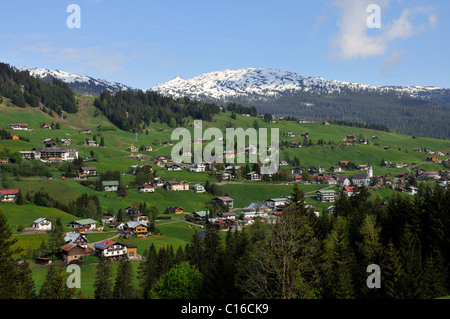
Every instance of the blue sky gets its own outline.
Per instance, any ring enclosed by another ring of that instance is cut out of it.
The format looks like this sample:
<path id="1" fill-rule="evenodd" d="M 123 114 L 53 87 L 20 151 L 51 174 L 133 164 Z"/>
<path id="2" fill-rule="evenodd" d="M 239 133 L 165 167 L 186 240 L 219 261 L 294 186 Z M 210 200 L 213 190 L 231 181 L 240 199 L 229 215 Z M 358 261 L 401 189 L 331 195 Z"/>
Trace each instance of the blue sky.
<path id="1" fill-rule="evenodd" d="M 260 1 L 249 0 L 207 1 L 199 0 L 189 1 L 173 0 L 165 1 L 73 0 L 16 0 L 2 3 L 0 14 L 0 61 L 19 66 L 46 67 L 123 83 L 136 88 L 146 89 L 177 76 L 187 78 L 218 70 L 252 67 L 269 68 L 299 73 L 304 76 L 317 76 L 330 79 L 377 85 L 428 85 L 450 88 L 450 2 L 430 0 L 325 0 L 321 1 L 297 0 Z M 81 9 L 81 28 L 68 29 L 66 22 L 70 14 L 65 11 L 70 4 L 77 4 Z M 371 13 L 366 11 L 368 4 L 377 4 L 380 8 L 381 28 L 368 28 L 366 21 Z"/>

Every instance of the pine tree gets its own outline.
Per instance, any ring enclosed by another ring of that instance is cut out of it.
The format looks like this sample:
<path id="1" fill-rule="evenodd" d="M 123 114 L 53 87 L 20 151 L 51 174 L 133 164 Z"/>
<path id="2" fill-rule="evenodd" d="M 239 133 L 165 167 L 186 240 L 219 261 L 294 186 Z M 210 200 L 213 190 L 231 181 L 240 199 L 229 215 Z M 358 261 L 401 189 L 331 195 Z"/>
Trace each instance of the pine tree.
<path id="1" fill-rule="evenodd" d="M 114 289 L 113 290 L 113 299 L 131 299 L 133 296 L 133 288 L 132 284 L 133 272 L 131 262 L 127 259 L 125 259 L 120 262 L 117 272 Z"/>
<path id="2" fill-rule="evenodd" d="M 32 273 L 29 267 L 29 263 L 24 260 L 17 264 L 15 282 L 15 287 L 16 293 L 14 299 L 33 299 L 36 297 L 35 290 L 35 285 L 32 277 Z"/>
<path id="3" fill-rule="evenodd" d="M 381 273 L 381 290 L 384 298 L 395 299 L 402 298 L 400 283 L 402 279 L 401 277 L 405 275 L 400 259 L 399 253 L 392 242 L 390 241 L 384 251 L 384 256 L 380 263 Z"/>
<path id="4" fill-rule="evenodd" d="M 352 276 L 354 270 L 355 262 L 354 252 L 352 251 L 349 238 L 348 223 L 344 217 L 338 217 L 331 232 L 324 241 L 324 282 L 325 292 L 324 296 L 329 298 L 346 299 L 351 299 L 355 297 L 355 291 L 354 282 Z"/>
<path id="5" fill-rule="evenodd" d="M 101 257 L 99 262 L 97 266 L 96 279 L 94 285 L 95 290 L 94 293 L 94 299 L 111 299 L 113 295 L 112 292 L 113 292 L 112 287 L 113 289 L 112 280 L 112 274 L 111 265 L 109 261 L 105 257 Z"/>
<path id="6" fill-rule="evenodd" d="M 157 253 L 154 244 L 152 244 L 149 249 L 145 251 L 143 257 L 145 258 L 140 262 L 138 272 L 138 277 L 140 284 L 141 294 L 144 299 L 148 297 L 149 292 L 158 279 L 159 275 L 157 267 Z"/>
<path id="7" fill-rule="evenodd" d="M 400 287 L 401 293 L 405 298 L 412 299 L 423 298 L 422 262 L 422 258 L 419 239 L 417 234 L 413 233 L 410 226 L 407 224 L 404 228 L 403 233 L 400 239 L 400 258 L 402 263 L 402 267 L 405 272 L 405 276 L 402 276 L 400 282 Z"/>
<path id="8" fill-rule="evenodd" d="M 70 299 L 75 295 L 75 290 L 68 288 L 67 283 L 67 279 L 63 272 L 63 268 L 58 267 L 51 265 L 47 272 L 45 280 L 40 289 L 39 294 L 39 299 Z"/>
<path id="9" fill-rule="evenodd" d="M 17 242 L 17 238 L 12 238 L 12 232 L 7 222 L 6 216 L 5 216 L 0 208 L 0 299 L 12 299 L 16 297 L 16 293 L 14 289 L 10 289 L 16 284 L 14 279 L 16 278 L 16 261 L 14 257 L 16 255 L 23 250 L 19 248 L 14 248 L 15 243 Z"/>

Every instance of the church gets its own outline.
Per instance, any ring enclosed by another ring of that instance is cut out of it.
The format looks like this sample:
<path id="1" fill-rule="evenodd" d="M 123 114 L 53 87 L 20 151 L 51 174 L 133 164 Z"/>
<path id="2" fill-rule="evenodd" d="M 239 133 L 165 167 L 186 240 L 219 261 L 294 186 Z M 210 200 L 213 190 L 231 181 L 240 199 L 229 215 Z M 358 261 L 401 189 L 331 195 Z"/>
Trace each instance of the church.
<path id="1" fill-rule="evenodd" d="M 365 185 L 363 186 L 368 186 L 370 185 L 370 181 L 373 176 L 373 169 L 369 159 L 369 162 L 366 174 L 357 174 L 353 175 L 352 180 L 354 185 L 358 186 Z"/>

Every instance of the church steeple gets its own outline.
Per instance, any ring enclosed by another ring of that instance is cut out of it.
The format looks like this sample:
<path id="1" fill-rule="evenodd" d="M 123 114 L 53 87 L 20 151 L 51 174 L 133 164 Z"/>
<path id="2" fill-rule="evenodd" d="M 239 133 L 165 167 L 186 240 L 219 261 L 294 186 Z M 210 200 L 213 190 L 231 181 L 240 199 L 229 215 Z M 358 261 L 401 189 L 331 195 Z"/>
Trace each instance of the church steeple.
<path id="1" fill-rule="evenodd" d="M 372 168 L 370 159 L 369 158 L 367 173 L 368 177 L 371 178 L 373 177 L 373 168 Z"/>

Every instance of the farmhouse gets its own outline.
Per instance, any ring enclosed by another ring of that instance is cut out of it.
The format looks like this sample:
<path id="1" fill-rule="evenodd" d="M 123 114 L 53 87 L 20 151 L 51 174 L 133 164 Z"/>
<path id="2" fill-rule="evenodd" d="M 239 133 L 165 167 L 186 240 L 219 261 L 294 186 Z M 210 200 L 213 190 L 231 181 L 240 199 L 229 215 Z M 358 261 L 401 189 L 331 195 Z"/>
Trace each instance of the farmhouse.
<path id="1" fill-rule="evenodd" d="M 197 193 L 205 193 L 206 191 L 204 187 L 204 186 L 201 185 L 201 184 L 197 184 L 193 186 L 192 190 Z"/>
<path id="2" fill-rule="evenodd" d="M 424 179 L 427 178 L 439 179 L 440 177 L 439 172 L 435 171 L 423 171 L 420 173 L 420 177 Z"/>
<path id="3" fill-rule="evenodd" d="M 91 134 L 91 130 L 87 129 L 82 129 L 84 130 L 80 130 L 79 133 L 84 134 Z"/>
<path id="4" fill-rule="evenodd" d="M 152 185 L 148 184 L 144 184 L 139 187 L 139 191 L 142 192 L 146 192 L 146 193 L 150 192 L 154 192 L 155 191 L 155 187 Z"/>
<path id="5" fill-rule="evenodd" d="M 290 196 L 287 197 L 277 198 L 268 199 L 266 202 L 266 206 L 270 209 L 274 210 L 278 208 L 286 206 L 286 205 L 290 200 Z"/>
<path id="6" fill-rule="evenodd" d="M 133 145 L 131 146 L 127 149 L 129 152 L 135 153 L 133 152 L 138 152 L 139 150 L 139 148 Z"/>
<path id="7" fill-rule="evenodd" d="M 108 258 L 119 259 L 127 255 L 127 247 L 123 244 L 108 240 L 104 240 L 94 245 L 95 250 L 96 254 L 100 257 L 104 257 Z"/>
<path id="8" fill-rule="evenodd" d="M 235 222 L 231 220 L 222 218 L 218 218 L 214 223 L 214 224 L 219 230 L 224 231 L 228 231 L 234 224 L 235 226 Z"/>
<path id="9" fill-rule="evenodd" d="M 251 172 L 247 174 L 247 180 L 254 181 L 261 181 L 261 175 L 255 172 Z"/>
<path id="10" fill-rule="evenodd" d="M 74 221 L 69 224 L 69 227 L 73 228 L 78 229 L 84 228 L 88 230 L 91 230 L 96 228 L 96 221 L 92 219 L 84 219 L 80 220 Z"/>
<path id="11" fill-rule="evenodd" d="M 198 211 L 200 212 L 195 212 L 192 214 L 194 218 L 194 219 L 199 221 L 201 220 L 205 220 L 209 214 L 209 211 Z"/>
<path id="12" fill-rule="evenodd" d="M 124 230 L 132 233 L 138 237 L 144 237 L 148 235 L 149 233 L 147 223 L 145 222 L 128 221 L 125 225 L 124 228 Z"/>
<path id="13" fill-rule="evenodd" d="M 71 139 L 60 139 L 61 144 L 64 145 L 71 145 Z"/>
<path id="14" fill-rule="evenodd" d="M 119 182 L 117 181 L 103 181 L 102 184 L 103 190 L 106 191 L 117 191 L 119 186 Z"/>
<path id="15" fill-rule="evenodd" d="M 19 190 L 17 189 L 13 189 L 15 190 L 0 190 L 0 202 L 15 202 L 19 193 Z"/>
<path id="16" fill-rule="evenodd" d="M 96 167 L 80 167 L 79 171 L 79 175 L 88 176 L 93 176 L 97 175 L 97 171 Z"/>
<path id="17" fill-rule="evenodd" d="M 179 207 L 171 206 L 172 207 L 168 207 L 167 210 L 170 213 L 178 214 L 180 213 L 184 213 L 185 209 L 183 207 Z"/>
<path id="18" fill-rule="evenodd" d="M 172 191 L 182 191 L 189 190 L 189 182 L 185 181 L 170 181 L 166 182 L 166 189 Z"/>
<path id="19" fill-rule="evenodd" d="M 96 147 L 100 145 L 95 141 L 91 140 L 90 140 L 86 140 L 88 141 L 84 141 L 83 144 L 85 146 L 89 146 Z"/>
<path id="20" fill-rule="evenodd" d="M 62 253 L 64 262 L 67 264 L 80 260 L 82 256 L 83 257 L 86 256 L 86 249 L 77 245 L 77 244 L 72 243 L 68 243 L 62 247 L 61 248 Z"/>
<path id="21" fill-rule="evenodd" d="M 234 202 L 233 198 L 232 198 L 228 196 L 225 196 L 221 197 L 217 197 L 213 199 L 213 202 L 220 205 L 225 205 L 229 207 L 227 208 L 233 208 L 233 202 Z"/>
<path id="22" fill-rule="evenodd" d="M 39 218 L 33 222 L 32 227 L 33 228 L 37 230 L 50 230 L 52 229 L 52 225 L 51 221 L 45 218 Z"/>
<path id="23" fill-rule="evenodd" d="M 88 242 L 86 235 L 74 232 L 68 232 L 70 233 L 66 233 L 66 235 L 64 238 L 65 243 L 72 243 L 84 248 L 87 248 Z"/>
<path id="24" fill-rule="evenodd" d="M 108 224 L 115 221 L 115 220 L 114 216 L 105 216 L 101 217 L 101 220 L 102 224 Z"/>
<path id="25" fill-rule="evenodd" d="M 15 130 L 23 130 L 27 131 L 28 129 L 28 124 L 18 123 L 12 123 L 14 124 L 10 124 L 10 129 Z"/>
<path id="26" fill-rule="evenodd" d="M 344 189 L 344 194 L 349 197 L 353 196 L 355 193 L 355 187 L 353 186 L 345 186 Z"/>
<path id="27" fill-rule="evenodd" d="M 204 172 L 206 169 L 206 165 L 202 163 L 196 163 L 198 164 L 194 164 L 189 167 L 189 171 L 192 172 Z"/>

